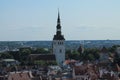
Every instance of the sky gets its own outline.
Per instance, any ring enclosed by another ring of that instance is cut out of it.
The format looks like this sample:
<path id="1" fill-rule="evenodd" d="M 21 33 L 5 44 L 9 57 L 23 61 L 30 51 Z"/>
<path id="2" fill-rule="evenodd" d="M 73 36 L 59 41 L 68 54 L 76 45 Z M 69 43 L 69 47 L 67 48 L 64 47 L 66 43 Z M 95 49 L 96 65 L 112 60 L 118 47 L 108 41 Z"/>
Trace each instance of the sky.
<path id="1" fill-rule="evenodd" d="M 48 40 L 52 40 L 53 36 L 56 32 L 57 19 L 58 13 L 58 7 L 59 9 L 60 14 L 62 29 L 62 33 L 64 36 L 66 40 L 108 40 L 106 39 L 115 40 L 120 40 L 120 0 L 0 0 L 0 41 L 21 41 Z"/>

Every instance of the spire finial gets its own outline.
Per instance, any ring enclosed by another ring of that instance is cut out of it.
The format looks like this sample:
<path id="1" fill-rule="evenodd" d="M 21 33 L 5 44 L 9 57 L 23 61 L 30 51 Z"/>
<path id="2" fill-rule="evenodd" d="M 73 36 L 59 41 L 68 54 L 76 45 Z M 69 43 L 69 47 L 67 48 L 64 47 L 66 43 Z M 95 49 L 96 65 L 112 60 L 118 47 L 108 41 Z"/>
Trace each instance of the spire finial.
<path id="1" fill-rule="evenodd" d="M 60 16 L 59 11 L 59 7 L 58 10 L 58 19 Z"/>

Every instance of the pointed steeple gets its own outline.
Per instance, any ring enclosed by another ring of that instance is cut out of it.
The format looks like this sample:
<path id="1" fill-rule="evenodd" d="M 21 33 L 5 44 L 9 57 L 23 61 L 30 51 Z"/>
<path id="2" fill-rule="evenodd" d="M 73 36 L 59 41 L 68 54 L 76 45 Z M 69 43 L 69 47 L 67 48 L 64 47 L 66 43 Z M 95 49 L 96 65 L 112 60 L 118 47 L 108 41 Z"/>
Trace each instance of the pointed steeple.
<path id="1" fill-rule="evenodd" d="M 56 40 L 65 40 L 63 35 L 61 33 L 61 26 L 60 21 L 60 17 L 59 8 L 58 10 L 58 14 L 57 23 L 56 30 L 56 34 L 53 39 Z"/>
<path id="2" fill-rule="evenodd" d="M 57 34 L 61 35 L 61 26 L 60 21 L 60 17 L 59 8 L 58 11 L 58 15 L 57 24 L 56 29 L 57 27 Z"/>
<path id="3" fill-rule="evenodd" d="M 58 15 L 57 24 L 60 25 L 60 19 L 59 8 L 58 10 Z"/>

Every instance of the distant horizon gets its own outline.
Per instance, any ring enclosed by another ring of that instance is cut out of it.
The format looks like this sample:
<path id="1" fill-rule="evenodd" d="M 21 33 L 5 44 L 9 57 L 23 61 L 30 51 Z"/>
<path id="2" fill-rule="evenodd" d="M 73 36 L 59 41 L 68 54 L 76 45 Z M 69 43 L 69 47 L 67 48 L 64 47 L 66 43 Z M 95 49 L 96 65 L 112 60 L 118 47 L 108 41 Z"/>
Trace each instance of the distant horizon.
<path id="1" fill-rule="evenodd" d="M 106 39 L 113 40 L 120 40 L 120 14 L 120 0 L 75 0 L 77 1 L 71 0 L 33 0 L 0 0 L 0 41 L 22 41 L 49 40 L 47 41 L 52 40 L 54 35 L 56 32 L 57 19 L 58 9 L 59 7 L 60 16 L 61 20 L 62 32 L 66 40 L 108 40 Z"/>
<path id="2" fill-rule="evenodd" d="M 53 41 L 51 40 L 21 40 L 19 41 L 24 41 L 22 42 L 27 41 Z M 65 40 L 68 41 L 98 41 L 96 40 Z M 104 40 L 99 40 L 102 41 L 120 41 L 120 40 L 111 40 L 108 39 Z M 11 40 L 7 41 L 5 41 L 6 42 L 15 42 Z M 0 42 L 5 42 L 4 41 L 1 41 L 0 41 Z M 18 41 L 20 40 L 15 40 L 17 41 L 20 42 Z"/>

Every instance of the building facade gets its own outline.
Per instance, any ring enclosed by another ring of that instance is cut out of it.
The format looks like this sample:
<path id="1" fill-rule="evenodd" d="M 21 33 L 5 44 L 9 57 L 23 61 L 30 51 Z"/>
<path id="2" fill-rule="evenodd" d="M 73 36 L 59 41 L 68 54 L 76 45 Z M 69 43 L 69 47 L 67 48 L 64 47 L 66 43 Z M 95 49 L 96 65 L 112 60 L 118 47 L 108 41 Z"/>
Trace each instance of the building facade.
<path id="1" fill-rule="evenodd" d="M 56 30 L 56 34 L 54 35 L 52 44 L 53 50 L 53 54 L 55 54 L 56 60 L 58 64 L 59 65 L 60 65 L 64 62 L 62 61 L 65 61 L 65 39 L 61 32 L 61 29 L 60 16 L 58 11 L 58 16 Z"/>

